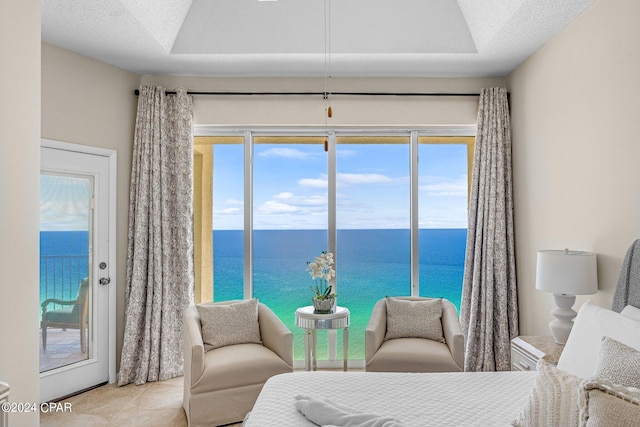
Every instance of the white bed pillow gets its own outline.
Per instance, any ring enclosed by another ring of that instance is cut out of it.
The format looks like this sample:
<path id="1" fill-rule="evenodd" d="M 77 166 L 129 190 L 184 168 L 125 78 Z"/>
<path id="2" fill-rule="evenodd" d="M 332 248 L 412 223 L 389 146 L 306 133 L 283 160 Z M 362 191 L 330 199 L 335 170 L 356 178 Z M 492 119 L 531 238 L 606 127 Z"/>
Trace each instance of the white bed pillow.
<path id="1" fill-rule="evenodd" d="M 635 320 L 640 321 L 640 308 L 635 307 L 630 305 L 627 305 L 621 312 L 621 314 L 627 317 L 631 318 Z"/>
<path id="2" fill-rule="evenodd" d="M 580 308 L 575 320 L 574 325 L 558 362 L 558 368 L 586 379 L 596 374 L 596 370 L 600 343 L 603 336 L 607 336 L 640 351 L 640 322 L 610 310 L 602 308 L 588 301 Z"/>

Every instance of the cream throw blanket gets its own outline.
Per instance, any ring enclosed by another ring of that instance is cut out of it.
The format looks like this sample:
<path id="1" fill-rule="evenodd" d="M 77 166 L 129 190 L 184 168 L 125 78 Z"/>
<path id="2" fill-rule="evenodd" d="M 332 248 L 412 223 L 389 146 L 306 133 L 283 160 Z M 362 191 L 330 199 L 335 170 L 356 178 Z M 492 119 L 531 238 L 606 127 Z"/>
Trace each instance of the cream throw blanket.
<path id="1" fill-rule="evenodd" d="M 352 408 L 327 400 L 316 399 L 308 396 L 298 395 L 296 398 L 296 408 L 300 412 L 310 421 L 323 427 L 404 427 L 404 424 L 392 417 L 383 417 L 373 414 L 355 412 Z"/>

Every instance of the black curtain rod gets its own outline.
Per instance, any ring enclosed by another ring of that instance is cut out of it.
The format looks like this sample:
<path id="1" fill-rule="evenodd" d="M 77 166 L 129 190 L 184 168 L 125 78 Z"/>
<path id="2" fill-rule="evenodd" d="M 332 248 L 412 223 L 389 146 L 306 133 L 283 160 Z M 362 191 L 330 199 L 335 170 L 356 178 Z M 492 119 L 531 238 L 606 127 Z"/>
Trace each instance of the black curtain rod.
<path id="1" fill-rule="evenodd" d="M 478 97 L 480 93 L 431 93 L 409 92 L 392 93 L 388 92 L 347 92 L 335 91 L 329 92 L 253 92 L 217 91 L 187 91 L 187 95 L 203 95 L 226 96 L 322 96 L 325 98 L 332 95 L 345 96 L 389 96 L 412 97 Z M 165 91 L 166 95 L 175 95 L 176 91 Z M 140 94 L 137 88 L 134 92 L 137 97 Z"/>

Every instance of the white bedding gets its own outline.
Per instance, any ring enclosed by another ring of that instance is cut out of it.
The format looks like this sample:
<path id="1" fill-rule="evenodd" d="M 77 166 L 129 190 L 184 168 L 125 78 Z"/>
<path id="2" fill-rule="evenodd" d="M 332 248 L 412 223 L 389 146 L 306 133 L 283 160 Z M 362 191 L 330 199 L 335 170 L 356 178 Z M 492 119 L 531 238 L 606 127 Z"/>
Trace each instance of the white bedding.
<path id="1" fill-rule="evenodd" d="M 382 416 L 393 416 L 408 427 L 451 426 L 509 426 L 523 408 L 536 376 L 534 372 L 431 373 L 423 374 L 400 373 L 333 372 L 298 372 L 278 375 L 268 380 L 259 396 L 253 409 L 243 425 L 245 427 L 296 427 L 315 426 L 295 409 L 295 396 L 301 394 L 320 399 L 330 399 L 348 406 L 356 411 L 372 413 Z"/>

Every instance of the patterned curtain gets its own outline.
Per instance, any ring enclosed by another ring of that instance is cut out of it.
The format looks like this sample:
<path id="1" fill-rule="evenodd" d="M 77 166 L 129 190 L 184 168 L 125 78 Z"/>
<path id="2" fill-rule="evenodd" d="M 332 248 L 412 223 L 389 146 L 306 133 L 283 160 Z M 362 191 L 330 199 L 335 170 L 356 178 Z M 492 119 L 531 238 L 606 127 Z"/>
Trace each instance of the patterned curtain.
<path id="1" fill-rule="evenodd" d="M 131 383 L 142 384 L 148 381 L 158 381 L 182 375 L 183 369 L 182 336 L 182 311 L 192 302 L 194 277 L 193 266 L 193 139 L 192 100 L 183 89 L 178 89 L 175 96 L 165 94 L 165 89 L 160 87 L 141 87 L 139 95 L 133 152 L 130 193 L 127 271 L 127 285 L 125 297 L 125 329 L 118 385 Z"/>
<path id="2" fill-rule="evenodd" d="M 510 370 L 510 340 L 518 335 L 518 315 L 515 267 L 510 124 L 507 91 L 503 88 L 491 88 L 481 90 L 477 123 L 477 130 L 469 207 L 469 219 L 461 311 L 461 322 L 466 339 L 465 371 L 483 371 Z"/>

